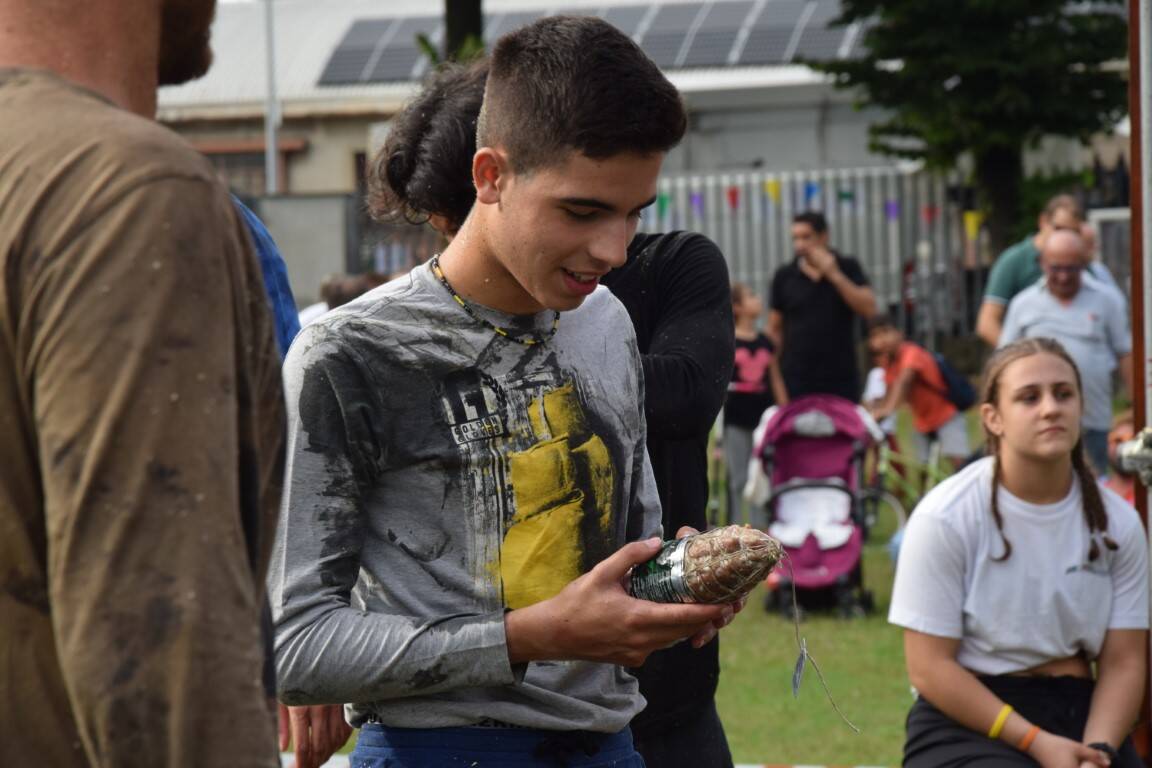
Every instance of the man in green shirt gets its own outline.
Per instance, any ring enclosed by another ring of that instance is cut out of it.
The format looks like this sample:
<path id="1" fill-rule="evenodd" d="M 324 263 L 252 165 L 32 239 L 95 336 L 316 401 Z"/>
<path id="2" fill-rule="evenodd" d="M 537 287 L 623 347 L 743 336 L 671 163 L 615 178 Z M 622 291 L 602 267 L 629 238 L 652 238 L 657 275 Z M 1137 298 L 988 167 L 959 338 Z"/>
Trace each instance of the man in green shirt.
<path id="1" fill-rule="evenodd" d="M 1080 230 L 1083 214 L 1079 203 L 1072 195 L 1062 194 L 1050 199 L 1038 218 L 1038 232 L 1003 251 L 994 264 L 989 277 L 977 319 L 976 334 L 993 348 L 997 346 L 1008 305 L 1016 294 L 1033 284 L 1043 276 L 1039 261 L 1040 249 L 1050 233 L 1059 230 Z"/>

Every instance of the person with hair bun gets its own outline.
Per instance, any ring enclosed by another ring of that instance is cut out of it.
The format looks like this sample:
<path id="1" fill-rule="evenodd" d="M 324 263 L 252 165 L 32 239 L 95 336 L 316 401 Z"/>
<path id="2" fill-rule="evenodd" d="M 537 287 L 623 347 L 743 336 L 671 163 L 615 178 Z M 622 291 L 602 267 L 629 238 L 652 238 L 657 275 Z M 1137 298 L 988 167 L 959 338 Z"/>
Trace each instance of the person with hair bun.
<path id="1" fill-rule="evenodd" d="M 684 526 L 702 530 L 707 527 L 707 450 L 709 433 L 723 403 L 735 358 L 735 335 L 726 262 L 717 246 L 704 236 L 686 231 L 656 234 L 637 234 L 628 245 L 626 261 L 601 279 L 627 310 L 635 331 L 643 369 L 647 443 L 661 505 L 663 530 L 674 533 Z M 469 65 L 450 64 L 441 69 L 405 109 L 393 119 L 391 131 L 371 167 L 369 208 L 379 217 L 430 223 L 450 241 L 464 224 L 476 195 L 470 170 L 476 149 L 477 120 L 483 100 L 489 60 L 483 59 Z M 629 670 L 638 678 L 647 706 L 631 723 L 637 747 L 650 768 L 687 765 L 693 768 L 727 768 L 733 764 L 714 698 L 719 676 L 718 640 L 697 648 L 686 642 L 651 654 L 643 666 Z"/>
<path id="2" fill-rule="evenodd" d="M 1050 338 L 1027 338 L 996 350 L 985 367 L 980 408 L 989 454 L 929 492 L 907 525 L 888 620 L 903 628 L 908 675 L 919 695 L 908 716 L 903 765 L 913 768 L 948 768 L 952 766 L 1134 767 L 1142 765 L 1128 737 L 1139 713 L 1146 676 L 1145 650 L 1149 625 L 1147 544 L 1136 510 L 1112 492 L 1099 486 L 1083 454 L 1080 421 L 1084 405 L 1079 370 L 1061 345 Z"/>

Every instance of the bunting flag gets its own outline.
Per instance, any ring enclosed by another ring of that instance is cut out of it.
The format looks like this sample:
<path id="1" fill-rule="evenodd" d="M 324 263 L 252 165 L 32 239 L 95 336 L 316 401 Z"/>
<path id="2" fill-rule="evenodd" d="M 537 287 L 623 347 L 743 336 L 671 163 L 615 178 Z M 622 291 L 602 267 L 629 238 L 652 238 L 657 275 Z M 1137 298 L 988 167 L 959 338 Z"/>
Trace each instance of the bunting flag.
<path id="1" fill-rule="evenodd" d="M 764 181 L 763 186 L 765 192 L 771 201 L 779 204 L 781 196 L 781 182 L 776 179 L 771 179 Z"/>
<path id="2" fill-rule="evenodd" d="M 887 219 L 892 222 L 899 221 L 901 214 L 901 208 L 899 200 L 889 200 L 885 202 L 885 214 Z"/>
<path id="3" fill-rule="evenodd" d="M 837 194 L 838 198 L 841 202 L 854 202 L 855 198 L 854 190 L 848 189 L 840 189 Z"/>
<path id="4" fill-rule="evenodd" d="M 819 183 L 814 181 L 807 181 L 804 186 L 804 190 L 805 206 L 811 206 L 814 200 L 818 200 L 821 193 L 821 187 Z"/>
<path id="5" fill-rule="evenodd" d="M 740 189 L 736 186 L 730 186 L 727 190 L 727 200 L 730 207 L 733 211 L 738 210 L 740 201 Z"/>
<path id="6" fill-rule="evenodd" d="M 921 210 L 921 217 L 926 224 L 933 224 L 939 215 L 939 207 L 934 205 L 924 205 Z"/>
<path id="7" fill-rule="evenodd" d="M 963 219 L 966 236 L 969 241 L 976 241 L 979 235 L 979 232 L 984 220 L 984 214 L 980 211 L 964 211 L 963 215 Z"/>
<path id="8" fill-rule="evenodd" d="M 690 192 L 690 201 L 693 212 L 698 216 L 704 216 L 704 202 L 701 193 L 697 192 Z"/>
<path id="9" fill-rule="evenodd" d="M 657 196 L 656 204 L 658 217 L 662 220 L 664 218 L 669 205 L 670 199 L 669 195 L 664 192 L 660 192 Z"/>

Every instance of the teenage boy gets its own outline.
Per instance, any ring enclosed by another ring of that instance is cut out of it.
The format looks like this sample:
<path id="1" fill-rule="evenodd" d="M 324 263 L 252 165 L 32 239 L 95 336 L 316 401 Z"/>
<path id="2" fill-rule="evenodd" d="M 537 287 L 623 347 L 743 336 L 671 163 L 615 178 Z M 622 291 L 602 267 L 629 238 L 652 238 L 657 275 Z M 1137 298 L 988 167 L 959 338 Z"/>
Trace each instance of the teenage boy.
<path id="1" fill-rule="evenodd" d="M 811 394 L 834 394 L 854 402 L 859 399 L 861 389 L 855 349 L 858 317 L 867 318 L 875 314 L 875 296 L 857 259 L 840 254 L 830 246 L 827 220 L 820 212 L 809 211 L 795 215 L 791 228 L 795 259 L 777 269 L 771 284 L 767 333 L 776 346 L 788 397 L 792 399 Z"/>
<path id="2" fill-rule="evenodd" d="M 427 265 L 325 316 L 302 332 L 285 363 L 291 438 L 289 492 L 275 550 L 272 590 L 281 696 L 289 703 L 345 702 L 361 734 L 353 760 L 357 765 L 440 766 L 481 754 L 489 764 L 547 764 L 558 754 L 596 753 L 578 765 L 639 765 L 626 724 L 644 706 L 633 679 L 617 665 L 637 665 L 652 651 L 687 638 L 700 646 L 731 618 L 732 607 L 650 604 L 629 598 L 622 582 L 629 568 L 654 556 L 661 515 L 645 451 L 640 362 L 628 315 L 598 280 L 624 260 L 640 211 L 653 201 L 662 156 L 680 140 L 687 122 L 677 92 L 629 38 L 599 19 L 552 16 L 517 30 L 496 43 L 471 167 L 478 202 L 450 245 Z"/>
<path id="3" fill-rule="evenodd" d="M 917 452 L 921 464 L 927 461 L 929 443 L 934 435 L 940 442 L 941 451 L 958 469 L 970 454 L 965 416 L 948 398 L 946 382 L 935 359 L 929 351 L 905 338 L 904 334 L 888 316 L 880 315 L 870 320 L 868 342 L 870 353 L 883 364 L 886 393 L 881 402 L 872 407 L 872 415 L 879 422 L 895 414 L 900 407 L 907 404 L 912 414 Z"/>

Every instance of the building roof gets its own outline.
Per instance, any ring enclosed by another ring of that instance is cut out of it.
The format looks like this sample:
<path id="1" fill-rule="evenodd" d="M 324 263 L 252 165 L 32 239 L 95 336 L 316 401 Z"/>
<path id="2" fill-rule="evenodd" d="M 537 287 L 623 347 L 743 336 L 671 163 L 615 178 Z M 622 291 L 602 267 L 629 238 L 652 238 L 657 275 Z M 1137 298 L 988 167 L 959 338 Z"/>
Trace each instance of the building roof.
<path id="1" fill-rule="evenodd" d="M 827 80 L 796 61 L 805 55 L 816 58 L 852 56 L 858 51 L 862 35 L 858 25 L 828 30 L 827 22 L 839 13 L 839 0 L 664 0 L 652 3 L 612 0 L 484 0 L 486 41 L 540 16 L 564 12 L 600 15 L 630 34 L 666 72 L 691 105 L 695 97 L 714 100 L 732 94 L 790 86 L 819 86 Z M 414 43 L 418 31 L 436 43 L 444 32 L 438 4 L 416 0 L 274 0 L 273 7 L 276 47 L 276 85 L 283 115 L 290 117 L 319 114 L 392 114 L 412 95 L 429 62 Z M 161 89 L 159 117 L 164 121 L 246 118 L 263 115 L 267 88 L 265 64 L 265 1 L 221 3 L 213 30 L 214 66 L 207 76 L 189 84 Z"/>

